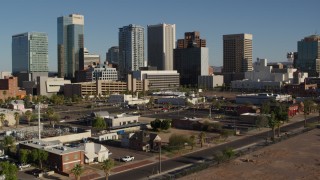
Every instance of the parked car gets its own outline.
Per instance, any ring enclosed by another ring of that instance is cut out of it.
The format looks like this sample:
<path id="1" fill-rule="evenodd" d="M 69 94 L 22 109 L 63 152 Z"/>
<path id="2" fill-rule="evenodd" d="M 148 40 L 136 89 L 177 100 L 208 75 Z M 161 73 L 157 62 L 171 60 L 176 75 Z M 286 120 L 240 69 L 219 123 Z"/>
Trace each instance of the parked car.
<path id="1" fill-rule="evenodd" d="M 134 156 L 124 156 L 126 157 L 122 157 L 121 159 L 123 162 L 127 162 L 132 161 L 134 160 Z"/>
<path id="2" fill-rule="evenodd" d="M 8 159 L 8 155 L 2 155 L 4 156 L 0 156 L 0 159 L 3 160 Z"/>
<path id="3" fill-rule="evenodd" d="M 20 164 L 18 165 L 19 169 L 21 169 L 31 167 L 31 165 L 29 164 Z"/>

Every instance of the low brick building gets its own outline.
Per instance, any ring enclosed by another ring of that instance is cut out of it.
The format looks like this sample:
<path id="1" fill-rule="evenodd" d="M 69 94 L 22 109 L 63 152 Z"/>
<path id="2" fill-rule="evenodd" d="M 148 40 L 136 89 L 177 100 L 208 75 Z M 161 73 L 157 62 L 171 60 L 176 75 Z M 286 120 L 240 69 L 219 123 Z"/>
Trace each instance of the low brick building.
<path id="1" fill-rule="evenodd" d="M 84 162 L 84 155 L 82 150 L 74 148 L 63 146 L 63 144 L 59 141 L 44 141 L 36 139 L 35 140 L 31 140 L 25 141 L 19 143 L 19 149 L 26 149 L 30 150 L 37 149 L 41 149 L 47 152 L 48 152 L 48 158 L 46 162 L 44 162 L 45 165 L 51 169 L 52 169 L 60 173 L 69 174 L 72 168 L 77 164 L 83 164 Z"/>
<path id="2" fill-rule="evenodd" d="M 22 98 L 26 95 L 26 91 L 22 90 L 19 89 L 18 84 L 18 78 L 16 77 L 5 77 L 4 79 L 0 79 L 0 99 L 4 100 L 10 97 L 17 97 Z"/>

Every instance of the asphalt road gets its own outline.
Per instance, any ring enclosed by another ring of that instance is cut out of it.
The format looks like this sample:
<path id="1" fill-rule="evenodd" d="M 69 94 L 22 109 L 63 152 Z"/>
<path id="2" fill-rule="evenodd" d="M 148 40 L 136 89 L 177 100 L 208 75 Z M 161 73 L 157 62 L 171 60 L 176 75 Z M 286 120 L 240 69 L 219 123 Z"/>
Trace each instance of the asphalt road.
<path id="1" fill-rule="evenodd" d="M 272 134 L 272 131 L 267 131 L 253 136 L 249 136 L 242 139 L 213 147 L 196 152 L 183 156 L 167 160 L 162 162 L 161 167 L 162 165 L 162 172 L 171 170 L 175 168 L 190 164 L 195 163 L 200 160 L 206 159 L 211 157 L 215 151 L 222 150 L 226 147 L 238 148 L 246 146 L 264 140 L 267 136 Z M 109 180 L 117 180 L 128 179 L 129 176 L 131 180 L 136 179 L 146 179 L 151 175 L 156 173 L 159 166 L 158 164 L 153 164 L 131 170 L 121 173 L 109 176 Z M 301 121 L 282 127 L 281 131 L 286 132 L 291 131 L 298 128 L 303 127 L 304 122 Z M 316 122 L 318 119 L 318 117 L 313 117 L 315 118 L 308 119 L 308 122 Z M 105 178 L 100 178 L 103 179 Z"/>

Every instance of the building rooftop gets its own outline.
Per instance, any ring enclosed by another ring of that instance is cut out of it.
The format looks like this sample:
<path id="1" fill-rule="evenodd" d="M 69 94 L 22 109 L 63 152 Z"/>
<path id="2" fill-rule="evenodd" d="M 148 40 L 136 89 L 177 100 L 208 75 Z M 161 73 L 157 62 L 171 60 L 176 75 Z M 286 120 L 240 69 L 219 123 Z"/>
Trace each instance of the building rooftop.
<path id="1" fill-rule="evenodd" d="M 23 141 L 19 143 L 21 144 L 38 149 L 42 149 L 51 153 L 61 155 L 70 153 L 74 152 L 81 151 L 80 149 L 73 148 L 65 146 L 59 141 L 42 141 L 44 140 L 32 139 L 34 140 Z"/>

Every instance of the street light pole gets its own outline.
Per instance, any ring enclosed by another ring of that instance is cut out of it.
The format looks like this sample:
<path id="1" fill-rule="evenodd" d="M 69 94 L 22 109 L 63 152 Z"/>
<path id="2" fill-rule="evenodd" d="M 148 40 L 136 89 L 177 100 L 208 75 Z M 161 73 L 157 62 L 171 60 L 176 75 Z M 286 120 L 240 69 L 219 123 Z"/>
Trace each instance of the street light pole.
<path id="1" fill-rule="evenodd" d="M 161 143 L 160 141 L 159 150 L 159 175 L 161 172 Z"/>
<path id="2" fill-rule="evenodd" d="M 40 101 L 38 104 L 38 139 L 41 140 L 41 133 L 40 120 Z"/>

